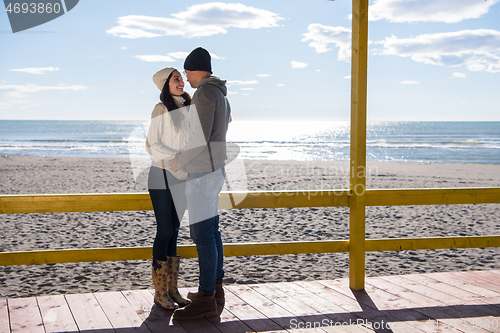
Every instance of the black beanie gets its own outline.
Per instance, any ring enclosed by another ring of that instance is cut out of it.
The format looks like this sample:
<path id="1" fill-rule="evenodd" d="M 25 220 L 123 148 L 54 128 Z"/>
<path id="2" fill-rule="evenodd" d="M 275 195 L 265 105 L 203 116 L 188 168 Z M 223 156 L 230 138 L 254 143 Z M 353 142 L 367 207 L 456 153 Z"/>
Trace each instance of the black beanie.
<path id="1" fill-rule="evenodd" d="M 211 57 L 208 51 L 201 47 L 198 47 L 189 54 L 185 60 L 184 65 L 184 70 L 197 71 L 206 71 L 212 73 L 211 62 Z"/>

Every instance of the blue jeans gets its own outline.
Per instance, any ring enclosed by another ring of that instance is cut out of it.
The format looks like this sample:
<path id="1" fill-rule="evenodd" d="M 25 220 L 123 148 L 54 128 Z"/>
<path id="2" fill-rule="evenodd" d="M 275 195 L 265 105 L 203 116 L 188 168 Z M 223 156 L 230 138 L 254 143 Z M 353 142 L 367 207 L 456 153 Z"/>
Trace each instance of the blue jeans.
<path id="1" fill-rule="evenodd" d="M 204 173 L 189 173 L 186 185 L 186 195 L 189 213 L 190 235 L 197 247 L 199 266 L 199 288 L 204 292 L 211 293 L 215 291 L 216 280 L 223 279 L 224 275 L 223 266 L 223 247 L 219 225 L 219 217 L 218 213 L 219 199 L 219 194 L 224 183 L 224 170 L 220 169 L 214 172 Z"/>
<path id="2" fill-rule="evenodd" d="M 153 258 L 163 261 L 167 261 L 167 256 L 177 256 L 177 243 L 180 221 L 186 209 L 185 190 L 185 181 L 176 179 L 169 171 L 152 166 L 150 169 L 148 181 L 149 192 L 153 207 L 157 224 L 157 230 L 153 245 Z"/>

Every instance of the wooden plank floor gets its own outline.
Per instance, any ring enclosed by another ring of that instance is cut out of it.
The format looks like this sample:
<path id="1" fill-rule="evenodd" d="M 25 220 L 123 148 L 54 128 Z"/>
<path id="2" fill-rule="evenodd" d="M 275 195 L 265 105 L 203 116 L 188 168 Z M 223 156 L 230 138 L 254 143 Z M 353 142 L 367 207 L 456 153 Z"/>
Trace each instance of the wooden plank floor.
<path id="1" fill-rule="evenodd" d="M 349 288 L 347 279 L 225 286 L 226 294 L 226 307 L 219 307 L 219 317 L 189 321 L 172 321 L 172 313 L 153 306 L 152 290 L 147 290 L 47 296 L 11 299 L 0 299 L 0 332 L 94 332 L 98 333 L 117 332 L 121 333 L 144 332 L 216 333 L 263 332 L 500 332 L 500 271 L 471 271 L 465 272 L 392 276 L 367 278 L 365 291 L 353 291 Z M 181 293 L 185 294 L 193 288 L 182 288 Z"/>

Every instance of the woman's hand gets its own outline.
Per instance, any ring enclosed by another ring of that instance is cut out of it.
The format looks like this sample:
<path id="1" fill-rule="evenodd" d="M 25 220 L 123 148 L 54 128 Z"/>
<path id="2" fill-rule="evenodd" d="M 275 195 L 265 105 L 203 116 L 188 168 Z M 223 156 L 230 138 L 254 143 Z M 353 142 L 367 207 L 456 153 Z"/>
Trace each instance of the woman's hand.
<path id="1" fill-rule="evenodd" d="M 178 171 L 182 166 L 179 162 L 178 159 L 178 155 L 179 157 L 180 153 L 176 153 L 176 157 L 174 159 L 170 160 L 169 159 L 169 163 L 171 167 L 174 172 Z"/>

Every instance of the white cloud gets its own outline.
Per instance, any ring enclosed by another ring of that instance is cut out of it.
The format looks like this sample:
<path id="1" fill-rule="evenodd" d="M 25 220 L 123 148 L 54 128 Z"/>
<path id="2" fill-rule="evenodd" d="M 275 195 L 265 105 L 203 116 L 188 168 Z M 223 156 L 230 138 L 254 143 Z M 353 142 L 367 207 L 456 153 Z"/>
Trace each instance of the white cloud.
<path id="1" fill-rule="evenodd" d="M 419 82 L 415 81 L 402 81 L 401 84 L 404 85 L 410 85 L 419 84 Z"/>
<path id="2" fill-rule="evenodd" d="M 126 47 L 121 47 L 121 50 L 126 50 L 128 48 Z"/>
<path id="3" fill-rule="evenodd" d="M 500 0 L 489 0 L 485 1 L 477 0 L 475 1 L 469 0 L 377 0 L 369 7 L 369 20 L 375 21 L 384 19 L 393 22 L 435 22 L 456 23 L 468 19 L 478 18 L 487 13 L 490 7 Z"/>
<path id="4" fill-rule="evenodd" d="M 425 34 L 410 38 L 399 39 L 394 36 L 388 37 L 383 41 L 374 43 L 383 45 L 384 50 L 374 50 L 373 54 L 396 55 L 402 57 L 408 57 L 417 62 L 441 66 L 454 67 L 458 67 L 463 66 L 472 71 L 479 71 L 484 70 L 490 72 L 500 72 L 500 31 L 481 29 L 479 30 L 465 30 L 454 32 L 429 34 Z"/>
<path id="5" fill-rule="evenodd" d="M 277 84 L 277 86 L 282 87 L 285 85 L 281 83 L 279 84 Z"/>
<path id="6" fill-rule="evenodd" d="M 227 94 L 230 95 L 238 95 L 238 92 L 236 92 L 228 91 Z"/>
<path id="7" fill-rule="evenodd" d="M 304 68 L 308 66 L 308 64 L 296 61 L 291 61 L 291 64 L 292 68 L 296 69 L 300 68 Z"/>
<path id="8" fill-rule="evenodd" d="M 339 48 L 338 55 L 338 60 L 348 60 L 351 55 L 351 29 L 343 27 L 339 27 L 325 26 L 317 23 L 308 25 L 308 33 L 303 34 L 304 38 L 301 40 L 302 42 L 311 41 L 309 46 L 315 48 L 317 53 L 323 53 L 332 49 L 327 47 L 329 44 L 333 44 Z"/>
<path id="9" fill-rule="evenodd" d="M 457 72 L 456 72 L 452 74 L 452 78 L 465 78 L 466 76 L 466 74 Z"/>
<path id="10" fill-rule="evenodd" d="M 108 34 L 111 34 L 118 37 L 134 39 L 139 38 L 148 38 L 159 37 L 163 35 L 161 34 L 150 33 L 140 29 L 137 29 L 129 28 L 125 26 L 118 26 L 110 29 L 106 31 Z M 126 19 L 125 22 L 120 21 L 121 18 L 119 18 L 119 24 L 128 24 Z"/>
<path id="11" fill-rule="evenodd" d="M 89 88 L 82 85 L 78 85 L 68 86 L 62 84 L 55 86 L 42 86 L 31 84 L 25 85 L 0 85 L 0 90 L 5 90 L 8 92 L 3 96 L 8 97 L 21 98 L 28 97 L 30 93 L 34 93 L 42 91 L 49 91 L 53 90 L 62 91 L 66 90 L 79 91 L 87 90 Z"/>
<path id="12" fill-rule="evenodd" d="M 118 25 L 106 31 L 108 33 L 117 37 L 128 38 L 149 38 L 161 36 L 172 36 L 176 35 L 189 38 L 216 35 L 214 34 L 227 33 L 227 28 L 256 29 L 274 27 L 278 26 L 277 22 L 284 19 L 275 13 L 265 10 L 247 6 L 241 4 L 212 2 L 190 6 L 186 11 L 170 15 L 173 18 L 156 17 L 136 15 L 123 16 L 118 18 Z"/>
<path id="13" fill-rule="evenodd" d="M 178 59 L 185 59 L 189 54 L 189 52 L 174 52 L 173 53 L 169 53 L 167 54 L 173 58 Z M 212 57 L 214 56 L 212 55 L 211 55 Z"/>
<path id="14" fill-rule="evenodd" d="M 269 74 L 259 74 L 256 76 L 263 77 L 268 77 L 271 75 Z"/>
<path id="15" fill-rule="evenodd" d="M 351 78 L 350 74 L 349 76 L 344 76 L 344 79 L 351 79 Z"/>
<path id="16" fill-rule="evenodd" d="M 59 71 L 59 68 L 51 67 L 43 67 L 41 68 L 33 68 L 15 69 L 10 69 L 10 71 L 23 72 L 31 74 L 44 74 L 47 72 Z"/>
<path id="17" fill-rule="evenodd" d="M 177 60 L 170 56 L 166 55 L 136 55 L 138 56 L 134 56 L 134 57 L 143 61 L 150 62 L 173 62 L 177 61 Z"/>
<path id="18" fill-rule="evenodd" d="M 189 54 L 189 52 L 175 52 L 171 53 L 168 53 L 168 55 L 140 55 L 134 56 L 134 57 L 147 62 L 174 62 L 178 60 L 184 60 Z M 223 60 L 226 58 L 218 56 L 212 53 L 210 53 L 210 54 L 213 59 Z"/>
<path id="19" fill-rule="evenodd" d="M 225 60 L 225 57 L 221 57 L 216 55 L 212 53 L 210 53 L 211 57 L 211 58 L 219 60 Z M 185 58 L 188 56 L 186 55 L 184 58 Z"/>
<path id="20" fill-rule="evenodd" d="M 243 85 L 258 84 L 258 81 L 256 80 L 245 81 L 235 80 L 230 80 L 232 81 L 227 81 L 226 85 L 228 86 L 237 85 Z"/>
<path id="21" fill-rule="evenodd" d="M 255 88 L 241 88 L 241 90 L 251 91 L 255 90 Z"/>
<path id="22" fill-rule="evenodd" d="M 25 100 L 19 99 L 15 99 L 17 100 L 0 101 L 0 109 L 26 108 L 32 105 L 32 103 Z"/>

